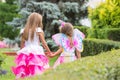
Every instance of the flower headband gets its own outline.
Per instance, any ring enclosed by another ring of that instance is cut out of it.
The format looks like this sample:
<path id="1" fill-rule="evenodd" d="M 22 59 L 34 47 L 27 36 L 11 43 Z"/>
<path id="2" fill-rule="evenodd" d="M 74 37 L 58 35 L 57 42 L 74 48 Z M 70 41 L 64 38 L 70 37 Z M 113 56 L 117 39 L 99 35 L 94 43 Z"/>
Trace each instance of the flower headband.
<path id="1" fill-rule="evenodd" d="M 61 27 L 64 27 L 65 23 L 64 21 L 60 20 L 58 21 L 61 23 Z"/>

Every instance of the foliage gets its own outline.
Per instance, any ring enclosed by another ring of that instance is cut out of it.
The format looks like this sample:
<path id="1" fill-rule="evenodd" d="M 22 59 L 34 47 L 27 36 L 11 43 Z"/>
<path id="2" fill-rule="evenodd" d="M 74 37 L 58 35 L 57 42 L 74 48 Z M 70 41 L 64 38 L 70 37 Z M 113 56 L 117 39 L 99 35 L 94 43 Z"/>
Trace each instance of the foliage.
<path id="1" fill-rule="evenodd" d="M 65 80 L 119 80 L 120 78 L 120 59 L 119 61 L 120 53 L 119 55 L 120 49 L 118 50 L 114 50 L 104 53 L 102 53 L 96 56 L 92 56 L 86 57 L 70 63 L 66 63 L 59 66 L 55 69 L 47 71 L 47 72 L 40 76 L 33 77 L 29 78 L 25 78 L 25 80 L 42 80 L 40 79 L 45 80 L 62 80 L 60 79 Z"/>
<path id="2" fill-rule="evenodd" d="M 14 17 L 18 16 L 17 15 L 17 11 L 16 10 L 17 6 L 16 5 L 12 5 L 4 3 L 0 3 L 0 36 L 2 37 L 6 37 L 12 39 L 14 39 L 17 35 L 18 37 L 19 30 L 10 26 L 6 24 L 7 21 L 11 21 L 13 18 Z"/>
<path id="3" fill-rule="evenodd" d="M 115 80 L 115 79 L 119 80 L 120 76 L 119 77 L 120 73 L 120 67 L 119 69 L 120 65 L 119 59 L 120 55 L 120 53 L 119 55 L 120 50 L 112 50 L 114 51 L 105 52 L 107 53 L 102 53 L 98 55 L 86 57 L 84 57 L 81 59 L 74 62 L 65 64 L 58 66 L 58 68 L 55 68 L 57 69 L 47 71 L 46 73 L 41 76 L 39 74 L 38 76 L 25 78 L 24 80 L 38 80 L 43 78 L 43 80 L 59 80 L 59 79 L 61 80 L 61 76 L 63 80 L 65 76 L 65 80 L 81 80 L 79 79 L 84 80 Z M 14 66 L 15 65 L 14 61 L 15 57 L 11 56 L 6 56 L 6 57 L 3 64 L 2 63 L 2 68 L 8 71 L 9 72 L 5 75 L 0 76 L 0 78 L 1 80 L 5 80 L 9 79 L 10 80 L 14 80 L 15 78 L 14 74 L 11 71 L 11 66 Z M 53 57 L 50 61 L 50 65 L 52 61 L 52 65 L 56 59 L 53 59 Z M 52 78 L 54 79 L 51 79 Z M 108 79 L 105 79 L 106 78 Z"/>
<path id="4" fill-rule="evenodd" d="M 107 39 L 116 41 L 120 41 L 120 28 L 111 28 L 109 29 L 89 29 L 87 30 L 88 36 L 88 38 L 92 38 L 103 39 Z"/>
<path id="5" fill-rule="evenodd" d="M 2 54 L 2 49 L 0 49 L 0 75 L 4 74 L 4 71 L 3 71 L 1 66 L 3 63 L 5 59 L 5 55 Z"/>
<path id="6" fill-rule="evenodd" d="M 74 2 L 73 3 L 69 2 L 65 2 L 64 4 L 63 2 L 63 8 L 62 6 L 61 11 L 65 16 L 63 16 L 62 19 L 64 19 L 64 17 L 66 17 L 66 21 L 68 21 L 72 23 L 73 24 L 78 25 L 79 24 L 80 26 L 79 21 L 79 20 L 81 16 L 78 15 L 80 15 L 80 11 L 79 8 L 80 10 L 79 6 L 80 7 L 78 3 Z M 71 18 L 71 16 L 72 16 L 72 17 Z"/>
<path id="7" fill-rule="evenodd" d="M 11 22 L 7 24 L 9 24 L 16 27 L 24 27 L 24 26 L 26 22 L 26 20 L 30 13 L 35 12 L 39 13 L 43 15 L 43 19 L 44 29 L 46 34 L 44 34 L 48 37 L 50 37 L 51 34 L 55 32 L 50 30 L 54 30 L 52 26 L 51 28 L 51 24 L 53 20 L 54 19 L 58 19 L 60 15 L 60 11 L 57 5 L 55 4 L 50 3 L 46 2 L 40 2 L 42 3 L 38 2 L 29 2 L 26 4 L 26 8 L 22 8 L 19 13 L 20 14 L 22 15 L 22 18 L 13 18 L 15 19 Z M 49 33 L 46 33 L 47 32 Z"/>
<path id="8" fill-rule="evenodd" d="M 94 9 L 88 8 L 89 14 L 90 19 L 91 17 L 92 23 L 92 27 L 95 28 L 119 28 L 120 26 L 120 15 L 119 17 L 120 11 L 120 5 L 119 7 L 120 1 L 118 0 L 106 0 L 105 2 L 101 3 L 101 5 Z"/>
<path id="9" fill-rule="evenodd" d="M 84 10 L 86 10 L 86 6 L 84 9 L 81 9 L 81 6 L 76 2 L 63 2 L 59 1 L 56 3 L 50 3 L 53 2 L 52 0 L 47 2 L 41 0 L 42 1 L 38 0 L 37 1 L 35 0 L 17 0 L 17 2 L 19 6 L 19 14 L 23 15 L 22 16 L 22 18 L 14 18 L 13 21 L 8 23 L 9 24 L 15 27 L 22 27 L 20 28 L 24 27 L 27 18 L 30 13 L 35 12 L 42 14 L 43 18 L 43 23 L 45 32 L 45 36 L 48 38 L 55 33 L 56 33 L 56 29 L 57 29 L 59 25 L 58 23 L 58 19 L 61 19 L 65 21 L 68 21 L 74 24 L 78 25 L 79 24 L 80 26 L 79 21 L 81 18 L 80 12 L 82 13 L 83 11 L 84 15 L 85 16 L 86 16 L 85 13 L 86 14 Z M 84 2 L 80 1 L 82 2 L 80 3 L 85 3 L 85 0 Z"/>
<path id="10" fill-rule="evenodd" d="M 14 4 L 14 1 L 16 0 L 6 0 L 6 3 L 9 4 Z"/>
<path id="11" fill-rule="evenodd" d="M 4 40 L 3 39 L 0 35 L 0 41 Z"/>
<path id="12" fill-rule="evenodd" d="M 57 51 L 58 50 L 58 46 L 55 44 L 53 40 L 49 39 L 46 40 L 48 47 L 49 45 L 50 50 L 53 51 Z"/>
<path id="13" fill-rule="evenodd" d="M 7 71 L 8 73 L 5 75 L 1 75 L 0 78 L 2 80 L 9 80 L 7 79 L 11 80 L 14 80 L 15 78 L 15 77 L 12 72 L 11 69 L 11 67 L 15 65 L 14 60 L 15 57 L 11 56 L 7 56 L 6 59 L 5 59 L 3 64 L 2 65 L 2 69 Z"/>
<path id="14" fill-rule="evenodd" d="M 113 49 L 120 49 L 120 42 L 108 40 L 96 39 L 86 39 L 83 41 L 84 49 L 82 53 L 82 56 L 92 56 L 100 53 L 103 52 L 109 51 Z"/>
<path id="15" fill-rule="evenodd" d="M 83 45 L 84 49 L 82 53 L 80 54 L 83 56 L 92 56 L 100 53 L 103 52 L 109 51 L 113 49 L 119 49 L 120 47 L 120 42 L 108 40 L 96 39 L 91 39 L 87 38 L 83 40 Z M 49 39 L 47 41 L 48 46 L 50 47 L 51 51 L 57 51 L 58 50 L 58 46 L 55 44 L 53 40 Z"/>

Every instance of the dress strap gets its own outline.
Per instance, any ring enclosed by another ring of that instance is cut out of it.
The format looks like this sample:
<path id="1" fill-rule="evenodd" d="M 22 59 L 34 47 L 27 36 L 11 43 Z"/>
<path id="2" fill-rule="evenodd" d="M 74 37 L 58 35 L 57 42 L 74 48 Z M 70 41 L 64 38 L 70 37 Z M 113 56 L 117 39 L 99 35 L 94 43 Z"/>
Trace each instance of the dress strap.
<path id="1" fill-rule="evenodd" d="M 42 32 L 44 31 L 40 28 L 38 28 L 37 27 L 36 32 Z"/>

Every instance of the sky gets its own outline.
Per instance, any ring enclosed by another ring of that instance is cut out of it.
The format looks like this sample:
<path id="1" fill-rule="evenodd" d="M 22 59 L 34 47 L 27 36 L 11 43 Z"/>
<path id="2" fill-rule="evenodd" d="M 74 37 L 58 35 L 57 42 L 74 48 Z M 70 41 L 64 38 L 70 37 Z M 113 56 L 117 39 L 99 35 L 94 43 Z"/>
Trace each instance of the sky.
<path id="1" fill-rule="evenodd" d="M 106 1 L 104 0 L 89 0 L 88 4 L 86 4 L 92 8 L 94 8 L 100 4 L 100 3 Z"/>

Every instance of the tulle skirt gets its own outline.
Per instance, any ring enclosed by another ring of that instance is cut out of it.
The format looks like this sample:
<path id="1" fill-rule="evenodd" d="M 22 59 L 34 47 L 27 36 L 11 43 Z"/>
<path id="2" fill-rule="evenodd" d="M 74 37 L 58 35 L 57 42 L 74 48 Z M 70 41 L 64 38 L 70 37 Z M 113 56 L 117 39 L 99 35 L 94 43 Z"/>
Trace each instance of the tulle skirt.
<path id="1" fill-rule="evenodd" d="M 29 55 L 22 53 L 18 55 L 15 60 L 16 66 L 17 67 L 12 67 L 12 70 L 13 72 L 16 76 L 16 78 L 24 77 L 31 76 L 39 74 L 42 74 L 45 70 L 49 68 L 49 63 L 48 65 L 49 60 L 48 59 L 45 55 L 37 54 L 30 53 Z"/>

